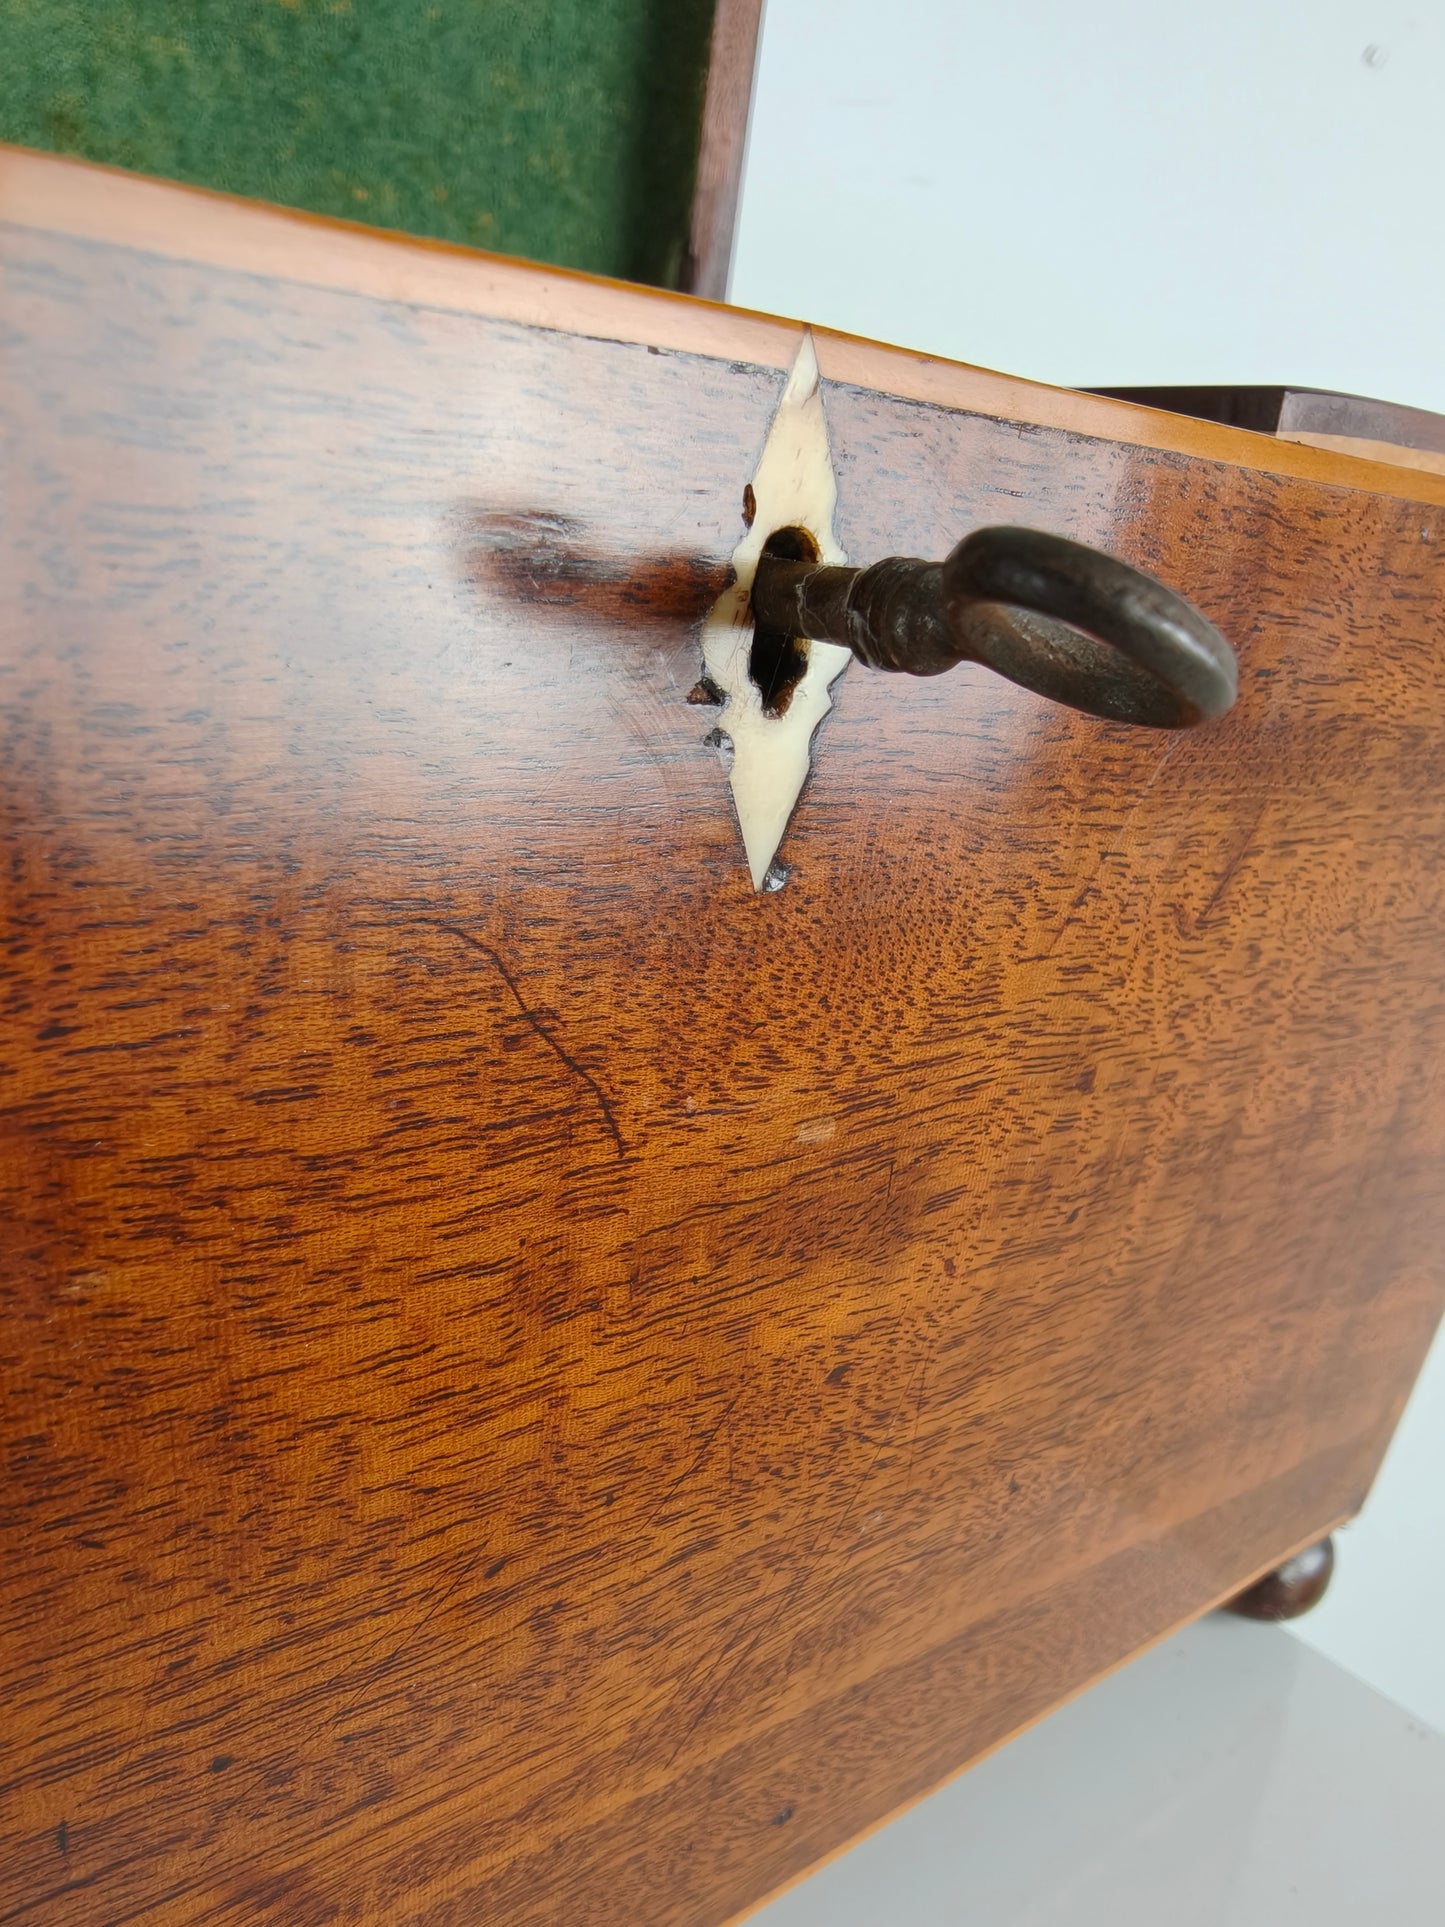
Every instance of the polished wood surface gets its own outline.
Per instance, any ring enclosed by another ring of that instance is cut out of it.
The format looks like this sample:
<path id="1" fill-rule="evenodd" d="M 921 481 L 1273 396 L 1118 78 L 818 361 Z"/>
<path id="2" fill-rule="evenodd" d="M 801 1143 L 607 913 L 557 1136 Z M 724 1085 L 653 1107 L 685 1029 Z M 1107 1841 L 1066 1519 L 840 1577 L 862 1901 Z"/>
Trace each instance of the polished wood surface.
<path id="1" fill-rule="evenodd" d="M 1240 387 L 1121 388 L 1102 392 L 1154 408 L 1187 414 L 1374 461 L 1406 466 L 1445 476 L 1445 415 L 1350 394 L 1308 388 Z"/>
<path id="2" fill-rule="evenodd" d="M 697 171 L 691 213 L 689 257 L 684 285 L 695 295 L 719 302 L 726 297 L 732 254 L 764 0 L 717 0 L 713 23 Z"/>
<path id="3" fill-rule="evenodd" d="M 1335 1552 L 1332 1538 L 1328 1537 L 1303 1550 L 1252 1584 L 1228 1603 L 1228 1610 L 1240 1616 L 1273 1622 L 1288 1621 L 1302 1616 L 1312 1610 L 1324 1596 L 1332 1580 L 1335 1564 Z"/>
<path id="4" fill-rule="evenodd" d="M 1360 1505 L 1441 1309 L 1445 699 L 1439 482 L 1083 397 L 1072 429 L 1052 392 L 819 337 L 848 555 L 937 554 L 979 523 L 1020 520 L 1105 547 L 1189 595 L 1241 652 L 1241 699 L 1222 724 L 1177 738 L 1089 721 L 967 667 L 927 683 L 848 671 L 783 850 L 787 887 L 754 895 L 695 685 L 700 616 L 721 587 L 782 373 L 718 340 L 787 341 L 790 330 L 657 296 L 658 342 L 487 315 L 478 289 L 496 266 L 149 187 L 157 246 L 58 218 L 80 171 L 0 163 L 5 513 L 0 521 L 0 846 L 3 857 L 4 1601 L 0 1918 L 53 1927 L 721 1923 L 1161 1634 L 1317 1539 Z M 640 317 L 639 297 L 546 276 L 537 301 Z"/>
<path id="5" fill-rule="evenodd" d="M 157 256 L 418 305 L 786 371 L 792 366 L 805 331 L 803 323 L 415 238 L 401 243 L 394 234 L 141 178 L 128 173 L 0 146 L 0 223 L 39 227 Z M 1274 475 L 1292 476 L 1445 504 L 1445 478 L 1400 474 L 1396 464 L 1339 460 L 1340 451 L 1324 452 L 1096 394 L 1054 388 L 814 327 L 810 330 L 821 372 L 828 381 L 1035 428 L 1054 428 L 1132 447 L 1166 450 Z"/>

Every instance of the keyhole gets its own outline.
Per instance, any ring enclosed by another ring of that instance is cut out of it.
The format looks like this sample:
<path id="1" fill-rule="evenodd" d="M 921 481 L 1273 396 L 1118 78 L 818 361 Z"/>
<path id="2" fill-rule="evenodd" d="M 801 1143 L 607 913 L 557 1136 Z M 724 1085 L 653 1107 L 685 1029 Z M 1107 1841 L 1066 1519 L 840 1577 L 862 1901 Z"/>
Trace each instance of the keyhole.
<path id="1" fill-rule="evenodd" d="M 785 714 L 795 689 L 808 670 L 809 644 L 806 639 L 796 638 L 760 626 L 755 629 L 749 659 L 749 676 L 760 692 L 764 714 L 777 718 Z M 818 561 L 820 551 L 815 538 L 805 529 L 797 526 L 778 529 L 768 537 L 762 549 L 765 555 L 796 561 Z"/>

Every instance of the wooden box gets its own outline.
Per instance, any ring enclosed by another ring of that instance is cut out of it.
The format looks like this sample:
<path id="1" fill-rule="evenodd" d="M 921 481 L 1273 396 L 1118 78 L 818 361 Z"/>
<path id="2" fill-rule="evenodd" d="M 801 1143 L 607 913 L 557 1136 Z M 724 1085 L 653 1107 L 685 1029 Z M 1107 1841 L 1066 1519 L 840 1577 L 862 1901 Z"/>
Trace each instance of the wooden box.
<path id="1" fill-rule="evenodd" d="M 0 1912 L 39 1927 L 721 1923 L 1360 1506 L 1441 1310 L 1445 667 L 1440 635 L 1445 478 L 923 359 L 801 326 L 335 226 L 11 151 L 0 160 L 0 846 L 4 867 L 0 1339 L 6 1460 Z M 815 354 L 847 555 L 940 555 L 971 527 L 1008 521 L 1076 536 L 1153 572 L 1196 602 L 1240 652 L 1240 700 L 1220 724 L 1171 735 L 1078 717 L 972 668 L 923 682 L 850 669 L 838 684 L 780 854 L 786 887 L 754 890 L 699 679 L 701 623 L 728 587 L 744 499 L 791 368 Z"/>

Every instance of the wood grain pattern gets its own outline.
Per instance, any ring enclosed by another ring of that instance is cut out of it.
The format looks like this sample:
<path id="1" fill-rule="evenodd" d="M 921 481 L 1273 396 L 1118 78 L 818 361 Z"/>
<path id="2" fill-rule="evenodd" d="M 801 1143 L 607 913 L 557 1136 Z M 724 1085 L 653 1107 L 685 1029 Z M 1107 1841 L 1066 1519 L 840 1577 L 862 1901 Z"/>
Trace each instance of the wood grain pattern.
<path id="1" fill-rule="evenodd" d="M 1375 462 L 1406 466 L 1445 476 L 1445 415 L 1345 393 L 1278 387 L 1123 388 L 1099 392 L 1154 408 L 1184 413 Z"/>
<path id="2" fill-rule="evenodd" d="M 700 352 L 566 333 L 440 304 L 259 272 L 23 224 L 1 229 L 0 845 L 3 855 L 4 1732 L 0 1732 L 0 1918 L 43 1927 L 722 1922 L 1141 1646 L 1316 1539 L 1360 1504 L 1441 1309 L 1445 690 L 1437 484 L 1300 451 L 1309 475 L 1031 425 L 832 380 L 825 391 L 849 555 L 937 554 L 975 523 L 1022 520 L 1102 545 L 1189 594 L 1241 650 L 1241 700 L 1221 726 L 1177 739 L 1090 722 L 968 668 L 925 684 L 848 672 L 783 851 L 788 886 L 754 896 L 694 684 L 699 614 L 722 584 L 780 371 Z"/>
<path id="3" fill-rule="evenodd" d="M 0 221 L 61 232 L 158 256 L 524 325 L 556 329 L 785 371 L 793 365 L 804 331 L 803 324 L 595 277 L 394 234 L 146 179 L 120 171 L 37 154 L 0 144 Z M 1163 449 L 1271 474 L 1293 476 L 1445 504 L 1445 478 L 1401 476 L 1397 467 L 1338 455 L 1099 395 L 1063 390 L 812 327 L 819 368 L 827 379 L 906 399 L 1140 447 Z"/>
<path id="4" fill-rule="evenodd" d="M 1289 434 L 1287 438 L 1299 443 L 1348 455 L 1357 455 L 1374 462 L 1389 462 L 1445 476 L 1445 453 L 1433 450 L 1350 436 L 1297 431 Z"/>
<path id="5" fill-rule="evenodd" d="M 717 0 L 713 23 L 698 164 L 692 207 L 688 269 L 685 285 L 693 295 L 717 301 L 726 299 L 764 0 Z"/>
<path id="6" fill-rule="evenodd" d="M 1120 399 L 1273 435 L 1327 435 L 1343 441 L 1364 441 L 1401 449 L 1445 454 L 1445 417 L 1429 411 L 1349 393 L 1280 385 L 1117 388 L 1098 392 Z"/>

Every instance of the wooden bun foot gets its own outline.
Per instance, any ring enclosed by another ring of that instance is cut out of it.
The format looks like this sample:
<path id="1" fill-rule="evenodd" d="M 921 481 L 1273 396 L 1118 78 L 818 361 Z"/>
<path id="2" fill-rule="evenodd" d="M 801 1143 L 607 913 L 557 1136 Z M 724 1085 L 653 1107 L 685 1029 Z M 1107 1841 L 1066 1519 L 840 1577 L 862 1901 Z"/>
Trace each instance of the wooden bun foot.
<path id="1" fill-rule="evenodd" d="M 1334 1567 L 1333 1540 L 1327 1537 L 1286 1562 L 1229 1601 L 1226 1609 L 1239 1615 L 1269 1621 L 1296 1619 L 1311 1610 L 1323 1596 L 1330 1582 Z"/>

